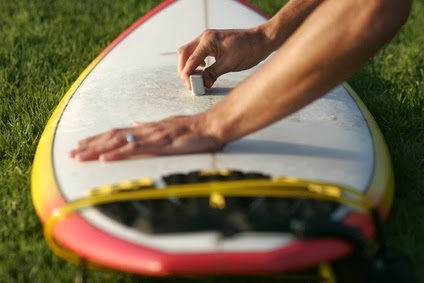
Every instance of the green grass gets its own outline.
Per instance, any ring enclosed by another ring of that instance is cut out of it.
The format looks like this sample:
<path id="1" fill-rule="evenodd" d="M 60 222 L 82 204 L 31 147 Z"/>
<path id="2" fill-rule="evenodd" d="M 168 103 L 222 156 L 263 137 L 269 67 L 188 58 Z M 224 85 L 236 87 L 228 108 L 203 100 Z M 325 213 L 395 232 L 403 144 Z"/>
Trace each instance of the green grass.
<path id="1" fill-rule="evenodd" d="M 83 0 L 33 1 L 16 0 L 0 2 L 0 208 L 0 282 L 71 282 L 77 269 L 53 255 L 47 247 L 42 237 L 40 224 L 33 209 L 30 196 L 29 181 L 32 161 L 36 146 L 47 120 L 62 96 L 79 75 L 101 50 L 128 26 L 160 1 L 136 0 L 119 1 Z M 348 81 L 358 93 L 372 112 L 384 134 L 393 158 L 396 178 L 396 200 L 388 222 L 389 240 L 391 244 L 408 252 L 414 259 L 420 282 L 424 282 L 424 97 L 423 89 L 424 61 L 424 0 L 415 0 L 412 14 L 407 24 L 397 38 Z M 91 282 L 141 282 L 144 278 L 112 272 L 90 271 Z M 274 13 L 284 0 L 251 1 L 270 14 Z M 215 279 L 185 278 L 184 282 L 226 282 L 235 281 L 244 282 L 247 278 L 225 278 Z M 182 280 L 172 278 L 145 280 L 151 282 L 173 282 Z M 273 279 L 250 280 L 273 282 Z"/>

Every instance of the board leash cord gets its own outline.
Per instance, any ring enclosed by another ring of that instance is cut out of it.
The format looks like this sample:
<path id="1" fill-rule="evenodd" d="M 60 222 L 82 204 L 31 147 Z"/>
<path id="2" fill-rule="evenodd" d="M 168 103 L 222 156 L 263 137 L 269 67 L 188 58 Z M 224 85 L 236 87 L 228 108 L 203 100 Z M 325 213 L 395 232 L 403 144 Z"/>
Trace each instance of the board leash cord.
<path id="1" fill-rule="evenodd" d="M 53 234 L 55 225 L 70 215 L 79 211 L 84 208 L 134 200 L 144 201 L 174 199 L 209 198 L 209 207 L 220 210 L 225 209 L 228 199 L 234 197 L 259 197 L 292 199 L 297 198 L 331 202 L 345 205 L 364 214 L 369 214 L 374 221 L 375 231 L 375 241 L 365 240 L 361 232 L 358 228 L 348 226 L 336 221 L 325 219 L 307 221 L 291 220 L 288 228 L 283 228 L 299 237 L 334 237 L 348 241 L 352 245 L 353 250 L 377 269 L 383 270 L 386 256 L 386 246 L 381 221 L 377 211 L 369 197 L 349 187 L 325 183 L 315 182 L 287 177 L 279 177 L 271 178 L 259 173 L 240 173 L 236 171 L 224 170 L 220 171 L 202 171 L 185 174 L 175 174 L 163 177 L 166 187 L 156 187 L 152 179 L 146 178 L 93 188 L 89 192 L 87 197 L 72 202 L 60 208 L 53 210 L 52 214 L 44 226 L 44 235 L 48 245 L 56 255 L 74 264 L 90 268 L 102 268 L 97 265 L 81 258 L 77 255 L 63 247 L 54 239 Z M 325 263 L 320 265 L 321 282 L 336 282 L 330 269 L 325 267 Z M 231 236 L 241 231 L 223 231 L 224 236 Z"/>

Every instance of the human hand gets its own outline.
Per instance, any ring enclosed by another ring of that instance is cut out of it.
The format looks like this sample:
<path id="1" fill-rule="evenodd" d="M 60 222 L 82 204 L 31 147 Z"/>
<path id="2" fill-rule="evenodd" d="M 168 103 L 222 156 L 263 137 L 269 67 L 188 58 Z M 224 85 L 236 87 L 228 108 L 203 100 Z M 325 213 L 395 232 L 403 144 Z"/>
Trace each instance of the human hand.
<path id="1" fill-rule="evenodd" d="M 178 49 L 178 74 L 189 90 L 191 88 L 189 80 L 189 76 L 200 66 L 204 67 L 206 57 L 211 56 L 215 58 L 216 62 L 203 71 L 204 85 L 208 88 L 212 86 L 219 76 L 229 72 L 240 71 L 248 69 L 256 65 L 268 56 L 271 51 L 267 46 L 268 39 L 259 27 L 254 29 L 238 30 L 207 30 L 194 40 Z"/>
<path id="2" fill-rule="evenodd" d="M 79 161 L 86 161 L 98 159 L 102 161 L 114 161 L 123 159 L 142 154 L 149 155 L 162 155 L 181 154 L 201 152 L 213 152 L 221 149 L 225 144 L 211 134 L 206 132 L 204 124 L 207 124 L 200 114 L 195 116 L 175 116 L 157 122 L 143 123 L 138 123 L 132 127 L 112 130 L 80 141 L 77 148 L 70 152 L 70 157 Z"/>

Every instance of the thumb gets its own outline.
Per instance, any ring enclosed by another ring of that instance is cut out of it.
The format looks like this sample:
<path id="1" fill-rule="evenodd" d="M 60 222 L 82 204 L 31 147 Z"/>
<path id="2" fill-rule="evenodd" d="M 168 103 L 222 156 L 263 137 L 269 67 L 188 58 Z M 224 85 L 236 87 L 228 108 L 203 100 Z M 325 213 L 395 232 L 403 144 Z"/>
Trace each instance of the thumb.
<path id="1" fill-rule="evenodd" d="M 215 82 L 219 76 L 211 66 L 203 71 L 203 74 L 204 86 L 210 89 Z"/>
<path id="2" fill-rule="evenodd" d="M 205 86 L 205 87 L 210 88 L 220 76 L 229 72 L 235 71 L 234 64 L 230 63 L 233 61 L 228 60 L 228 56 L 222 56 L 224 57 L 217 58 L 215 62 L 207 68 L 203 70 L 203 78 Z"/>
<path id="3" fill-rule="evenodd" d="M 204 83 L 205 87 L 210 88 L 215 82 L 218 78 L 220 76 L 230 71 L 227 65 L 224 63 L 225 59 L 220 57 L 217 61 L 203 71 L 203 75 Z"/>

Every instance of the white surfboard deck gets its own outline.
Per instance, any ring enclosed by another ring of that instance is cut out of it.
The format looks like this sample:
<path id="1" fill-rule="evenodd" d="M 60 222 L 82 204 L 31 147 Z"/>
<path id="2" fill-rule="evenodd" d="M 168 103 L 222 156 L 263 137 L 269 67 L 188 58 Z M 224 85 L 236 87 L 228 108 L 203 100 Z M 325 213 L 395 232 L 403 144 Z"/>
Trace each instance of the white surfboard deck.
<path id="1" fill-rule="evenodd" d="M 179 1 L 147 21 L 129 35 L 106 56 L 90 73 L 69 101 L 57 127 L 53 150 L 55 171 L 60 188 L 66 200 L 70 202 L 85 197 L 91 188 L 149 176 L 160 183 L 160 177 L 168 174 L 198 170 L 236 169 L 243 171 L 255 171 L 275 176 L 280 175 L 344 185 L 364 191 L 367 187 L 373 171 L 373 143 L 366 123 L 360 110 L 343 86 L 339 86 L 306 108 L 275 124 L 230 144 L 219 153 L 137 158 L 117 162 L 103 163 L 96 161 L 82 163 L 69 159 L 69 153 L 80 139 L 115 128 L 131 126 L 136 121 L 146 122 L 159 120 L 174 115 L 188 115 L 205 111 L 220 100 L 230 90 L 252 73 L 256 69 L 222 76 L 204 96 L 194 96 L 183 85 L 177 75 L 175 50 L 180 46 L 199 35 L 207 27 L 201 13 L 187 13 L 187 11 L 208 11 L 208 28 L 249 28 L 264 22 L 264 18 L 237 2 L 228 0 L 209 1 L 185 0 Z M 115 223 L 95 210 L 86 209 L 83 214 L 91 223 L 128 240 L 151 245 L 170 251 L 216 249 L 217 232 L 189 237 L 183 236 L 172 240 L 167 236 L 147 236 Z M 256 249 L 274 248 L 288 240 L 279 236 L 271 237 L 266 241 L 257 241 Z M 241 249 L 252 246 L 248 240 L 245 244 L 228 246 Z M 191 16 L 182 17 L 183 13 Z"/>
<path id="2" fill-rule="evenodd" d="M 272 176 L 288 176 L 306 180 L 337 184 L 366 193 L 372 184 L 375 188 L 376 171 L 380 172 L 379 180 L 384 179 L 390 168 L 375 169 L 381 162 L 376 159 L 376 151 L 387 158 L 384 146 L 375 146 L 374 132 L 369 129 L 370 119 L 343 85 L 339 85 L 324 96 L 300 111 L 272 125 L 228 145 L 221 152 L 170 156 L 140 157 L 109 163 L 94 161 L 81 163 L 70 158 L 69 153 L 81 139 L 115 128 L 128 127 L 135 122 L 155 121 L 174 115 L 190 115 L 205 111 L 218 102 L 233 88 L 255 71 L 259 66 L 247 71 L 227 74 L 219 78 L 215 85 L 202 96 L 194 96 L 185 87 L 177 76 L 177 61 L 176 50 L 199 35 L 207 28 L 225 29 L 254 27 L 266 21 L 264 16 L 236 0 L 168 0 L 166 5 L 132 30 L 95 64 L 77 85 L 75 91 L 65 98 L 66 106 L 58 106 L 57 115 L 52 118 L 55 129 L 46 128 L 45 133 L 54 131 L 50 147 L 50 135 L 45 135 L 40 142 L 42 150 L 37 152 L 33 176 L 33 198 L 38 213 L 44 221 L 57 202 L 55 192 L 60 191 L 61 197 L 68 203 L 87 197 L 91 188 L 147 177 L 154 179 L 157 185 L 164 185 L 160 177 L 171 174 L 202 170 L 236 170 L 248 172 L 259 172 Z M 124 241 L 170 254 L 230 252 L 272 251 L 288 246 L 297 240 L 290 234 L 282 233 L 245 232 L 223 240 L 219 231 L 213 232 L 149 235 L 114 221 L 94 208 L 84 208 L 79 214 L 91 225 L 107 234 Z M 151 259 L 152 267 L 142 267 L 128 259 L 128 268 L 112 262 L 114 258 L 102 256 L 95 259 L 110 267 L 132 272 L 159 273 L 167 264 Z M 42 155 L 47 150 L 51 150 L 51 164 L 54 181 L 44 179 L 38 175 L 45 169 Z M 373 189 L 380 202 L 390 202 L 390 184 L 382 182 L 382 188 Z M 342 219 L 349 209 L 343 205 L 331 216 L 335 219 Z M 76 249 L 79 245 L 66 235 L 66 245 Z M 270 263 L 275 262 L 272 252 L 264 255 Z M 108 247 L 106 242 L 95 248 L 102 252 Z M 277 270 L 282 263 L 276 263 L 273 270 Z M 125 251 L 124 257 L 132 252 Z M 114 242 L 114 246 L 124 246 Z M 249 271 L 248 267 L 239 270 Z"/>
<path id="3" fill-rule="evenodd" d="M 255 70 L 223 75 L 205 97 L 195 97 L 183 86 L 176 73 L 176 54 L 161 55 L 162 52 L 175 51 L 180 46 L 200 34 L 205 27 L 196 23 L 196 12 L 187 17 L 181 17 L 181 12 L 189 10 L 202 10 L 195 5 L 203 5 L 204 1 L 184 0 L 172 5 L 172 9 L 166 9 L 143 24 L 110 52 L 91 72 L 75 93 L 62 116 L 58 126 L 54 144 L 54 162 L 58 168 L 69 168 L 56 171 L 67 199 L 72 200 L 83 196 L 86 188 L 136 177 L 141 175 L 157 177 L 168 173 L 198 169 L 238 168 L 244 170 L 265 170 L 272 175 L 280 174 L 345 184 L 364 191 L 372 171 L 373 148 L 369 131 L 361 112 L 343 86 L 339 86 L 313 104 L 278 123 L 231 144 L 218 154 L 195 154 L 183 156 L 159 157 L 122 161 L 108 164 L 96 162 L 82 163 L 75 162 L 68 157 L 69 150 L 76 146 L 79 139 L 118 127 L 127 127 L 138 121 L 154 121 L 174 115 L 188 115 L 204 111 L 217 102 L 232 88 Z M 241 20 L 222 16 L 224 11 L 231 16 L 231 5 L 240 6 L 252 15 L 250 10 L 235 1 L 210 1 L 208 7 L 211 14 L 209 18 L 210 28 L 246 28 L 262 23 L 265 19 L 256 14 L 257 19 Z M 177 24 L 169 25 L 174 17 Z M 202 23 L 203 19 L 199 16 L 198 22 Z M 67 189 L 68 185 L 75 188 Z"/>

